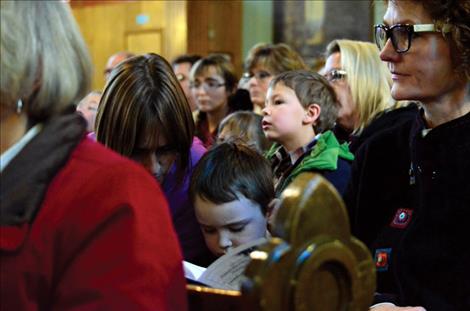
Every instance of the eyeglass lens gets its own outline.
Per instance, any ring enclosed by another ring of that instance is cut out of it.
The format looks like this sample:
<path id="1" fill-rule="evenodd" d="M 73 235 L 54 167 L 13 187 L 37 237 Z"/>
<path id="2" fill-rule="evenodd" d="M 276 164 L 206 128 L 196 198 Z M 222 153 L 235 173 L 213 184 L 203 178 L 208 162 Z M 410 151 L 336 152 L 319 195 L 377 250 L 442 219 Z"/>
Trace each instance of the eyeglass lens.
<path id="1" fill-rule="evenodd" d="M 202 86 L 206 91 L 210 90 L 214 90 L 225 85 L 225 83 L 221 83 L 215 80 L 209 80 L 201 83 L 196 81 L 197 82 L 190 83 L 190 88 L 198 89 Z"/>
<path id="2" fill-rule="evenodd" d="M 347 74 L 346 75 L 346 71 L 339 69 L 335 69 L 325 75 L 326 80 L 330 82 L 333 82 L 341 80 L 345 78 Z"/>
<path id="3" fill-rule="evenodd" d="M 375 35 L 376 43 L 379 49 L 382 50 L 387 42 L 388 38 L 391 38 L 392 44 L 397 52 L 401 53 L 409 50 L 410 44 L 410 30 L 408 26 L 404 25 L 396 25 L 390 28 L 383 25 L 377 25 L 375 31 Z"/>

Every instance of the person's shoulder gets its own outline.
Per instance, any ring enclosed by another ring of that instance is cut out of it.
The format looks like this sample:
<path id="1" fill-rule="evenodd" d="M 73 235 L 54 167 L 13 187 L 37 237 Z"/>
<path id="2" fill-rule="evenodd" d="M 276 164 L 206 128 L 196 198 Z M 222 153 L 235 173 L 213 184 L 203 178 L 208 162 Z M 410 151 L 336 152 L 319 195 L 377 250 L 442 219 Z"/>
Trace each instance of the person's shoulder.
<path id="1" fill-rule="evenodd" d="M 409 105 L 388 111 L 380 115 L 369 124 L 359 136 L 353 139 L 350 145 L 350 150 L 355 153 L 362 145 L 374 139 L 380 141 L 382 141 L 391 137 L 398 137 L 403 134 L 403 131 L 409 131 L 419 115 L 419 106 L 415 103 L 410 103 Z"/>
<path id="2" fill-rule="evenodd" d="M 90 182 L 94 180 L 98 180 L 102 182 L 111 183 L 116 186 L 123 187 L 130 184 L 134 185 L 147 183 L 156 184 L 152 177 L 142 166 L 131 160 L 122 156 L 100 144 L 88 138 L 84 138 L 75 149 L 72 154 L 70 159 L 64 169 L 64 175 L 81 176 L 81 179 Z M 120 180 L 118 183 L 116 180 Z"/>
<path id="3" fill-rule="evenodd" d="M 125 158 L 97 143 L 85 138 L 79 144 L 72 153 L 68 161 L 55 177 L 49 186 L 44 205 L 65 205 L 58 214 L 72 214 L 86 211 L 94 215 L 111 214 L 124 210 L 134 213 L 150 215 L 157 214 L 161 215 L 161 209 L 155 209 L 154 206 L 166 206 L 166 200 L 156 180 L 141 166 L 129 159 Z"/>
<path id="4" fill-rule="evenodd" d="M 191 148 L 191 159 L 193 163 L 193 166 L 197 164 L 200 159 L 207 151 L 207 150 L 202 141 L 196 136 L 194 136 Z"/>
<path id="5" fill-rule="evenodd" d="M 114 151 L 105 147 L 105 146 L 98 142 L 94 141 L 88 137 L 86 137 L 80 142 L 72 154 L 71 159 L 82 163 L 91 166 L 101 167 L 101 168 L 118 166 L 130 167 L 128 166 L 134 167 L 139 166 L 131 160 L 120 155 Z"/>
<path id="6" fill-rule="evenodd" d="M 409 138 L 410 132 L 415 124 L 418 116 L 418 113 L 407 119 L 397 123 L 391 126 L 378 131 L 365 140 L 361 145 L 359 149 L 369 148 L 377 146 L 387 146 L 392 149 L 399 147 L 403 145 L 408 145 Z"/>

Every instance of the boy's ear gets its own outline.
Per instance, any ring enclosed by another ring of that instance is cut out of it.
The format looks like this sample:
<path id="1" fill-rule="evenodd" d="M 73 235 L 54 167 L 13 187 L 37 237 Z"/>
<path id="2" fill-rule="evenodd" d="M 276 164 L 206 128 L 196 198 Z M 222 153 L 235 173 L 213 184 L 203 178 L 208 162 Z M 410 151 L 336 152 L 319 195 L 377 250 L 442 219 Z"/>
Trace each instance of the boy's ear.
<path id="1" fill-rule="evenodd" d="M 311 125 L 315 124 L 320 115 L 321 112 L 321 108 L 318 104 L 314 103 L 312 104 L 310 104 L 305 110 L 305 115 L 303 119 L 303 124 L 306 125 Z"/>
<path id="2" fill-rule="evenodd" d="M 274 198 L 268 205 L 266 217 L 267 217 L 270 228 L 273 228 L 274 224 L 275 218 L 279 209 L 281 201 L 277 198 Z"/>

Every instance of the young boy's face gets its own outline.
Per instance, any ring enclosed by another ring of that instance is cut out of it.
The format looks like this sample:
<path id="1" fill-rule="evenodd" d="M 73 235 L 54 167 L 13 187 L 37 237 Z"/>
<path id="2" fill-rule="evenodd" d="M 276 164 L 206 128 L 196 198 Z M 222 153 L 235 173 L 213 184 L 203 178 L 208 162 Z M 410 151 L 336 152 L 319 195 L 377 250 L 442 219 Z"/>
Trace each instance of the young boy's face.
<path id="1" fill-rule="evenodd" d="M 269 140 L 275 141 L 283 145 L 285 142 L 294 141 L 305 131 L 305 125 L 303 121 L 306 115 L 307 111 L 301 104 L 294 90 L 281 83 L 277 83 L 274 87 L 270 87 L 267 93 L 266 106 L 263 110 L 262 128 L 266 136 Z"/>
<path id="2" fill-rule="evenodd" d="M 266 236 L 267 228 L 267 218 L 263 214 L 259 205 L 240 195 L 240 199 L 225 203 L 217 204 L 203 199 L 196 194 L 195 204 L 196 216 L 201 227 L 207 245 L 211 252 L 218 256 L 224 255 L 229 249 L 255 240 Z"/>

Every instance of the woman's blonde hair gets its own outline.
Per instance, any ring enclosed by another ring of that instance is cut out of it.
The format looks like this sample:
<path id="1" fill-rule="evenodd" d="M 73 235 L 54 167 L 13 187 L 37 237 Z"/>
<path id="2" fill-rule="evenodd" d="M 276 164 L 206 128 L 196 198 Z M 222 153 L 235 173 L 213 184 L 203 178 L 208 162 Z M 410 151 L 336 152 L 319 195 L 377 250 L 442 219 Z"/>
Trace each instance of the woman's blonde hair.
<path id="1" fill-rule="evenodd" d="M 358 121 L 353 131 L 354 134 L 360 134 L 365 127 L 381 112 L 395 105 L 390 89 L 392 84 L 391 75 L 385 63 L 380 60 L 378 48 L 374 43 L 349 40 L 334 40 L 327 45 L 326 52 L 326 57 L 338 52 L 341 54 L 341 68 L 347 72 L 346 78 L 351 91 L 352 98 L 356 106 Z"/>
<path id="2" fill-rule="evenodd" d="M 90 87 L 92 66 L 88 51 L 71 12 L 68 4 L 56 1 L 1 1 L 1 81 L 0 85 L 2 105 L 8 106 L 11 110 L 19 99 L 23 100 L 25 110 L 31 123 L 42 122 L 59 113 L 72 104 L 77 104 L 88 92 Z"/>

